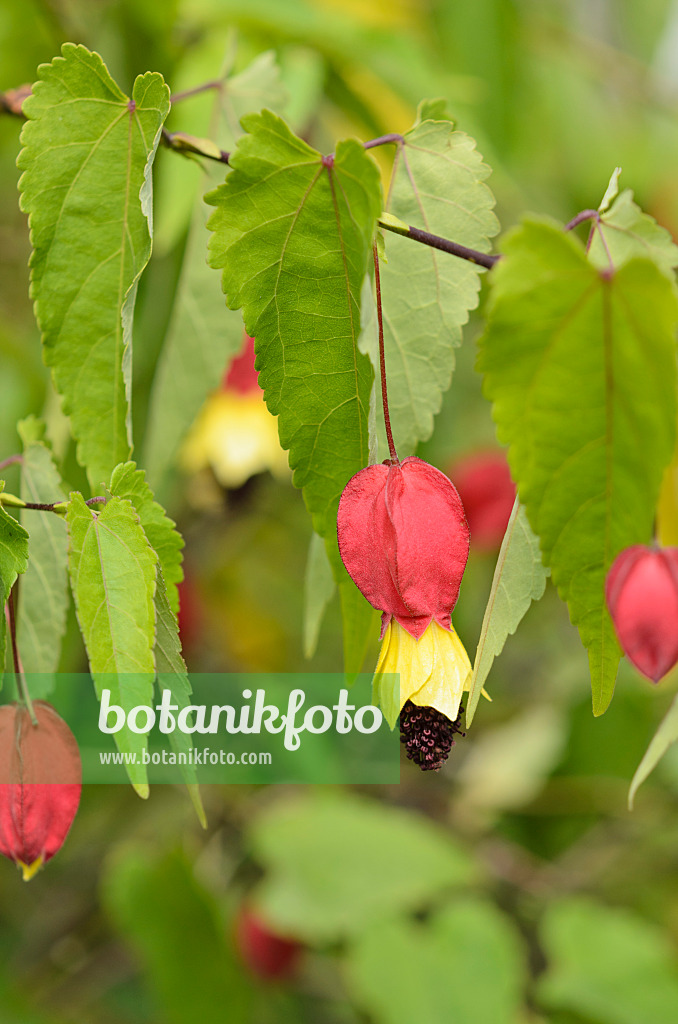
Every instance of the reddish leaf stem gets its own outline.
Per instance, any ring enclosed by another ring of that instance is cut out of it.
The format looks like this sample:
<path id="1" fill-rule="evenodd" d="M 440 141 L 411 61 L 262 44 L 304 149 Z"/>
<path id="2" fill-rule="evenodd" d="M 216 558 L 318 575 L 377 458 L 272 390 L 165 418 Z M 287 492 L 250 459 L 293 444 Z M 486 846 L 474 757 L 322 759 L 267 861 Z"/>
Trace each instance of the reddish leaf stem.
<path id="1" fill-rule="evenodd" d="M 399 460 L 395 446 L 392 431 L 388 403 L 383 326 L 382 307 L 379 262 L 376 240 L 373 246 L 373 252 L 375 273 L 376 301 L 378 325 L 380 368 L 381 386 L 383 409 L 385 428 L 391 460 L 394 464 L 399 464 Z"/>
<path id="2" fill-rule="evenodd" d="M 221 89 L 223 83 L 218 79 L 213 81 L 209 81 L 198 86 L 179 92 L 171 94 L 170 101 L 173 104 L 177 103 L 210 90 L 216 90 Z"/>
<path id="3" fill-rule="evenodd" d="M 23 461 L 23 456 L 20 454 L 16 454 L 11 456 L 10 456 L 0 462 L 0 471 L 2 471 L 10 466 L 14 464 L 21 464 Z"/>
<path id="4" fill-rule="evenodd" d="M 26 682 L 23 668 L 18 649 L 16 633 L 15 594 L 18 589 L 18 579 L 10 591 L 5 611 L 8 623 L 13 659 L 14 672 L 21 697 L 29 713 L 33 726 L 37 726 L 38 724 Z"/>

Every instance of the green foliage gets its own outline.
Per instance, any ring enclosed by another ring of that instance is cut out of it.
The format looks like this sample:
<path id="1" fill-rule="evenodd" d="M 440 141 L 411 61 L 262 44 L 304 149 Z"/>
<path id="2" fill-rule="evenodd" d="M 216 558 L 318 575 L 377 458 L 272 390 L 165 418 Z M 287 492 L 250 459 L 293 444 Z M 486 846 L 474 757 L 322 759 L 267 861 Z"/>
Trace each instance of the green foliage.
<path id="1" fill-rule="evenodd" d="M 491 307 L 478 365 L 485 374 L 485 392 L 492 401 L 500 439 L 510 444 L 509 458 L 531 526 L 540 539 L 544 560 L 589 653 L 595 715 L 603 714 L 612 696 L 620 651 L 604 599 L 604 578 L 615 556 L 626 546 L 649 542 L 662 472 L 672 455 L 675 431 L 676 378 L 674 329 L 678 314 L 674 285 L 651 261 L 633 259 L 611 275 L 599 272 L 588 262 L 579 242 L 546 221 L 529 220 L 504 239 L 504 257 L 494 270 Z"/>
<path id="2" fill-rule="evenodd" d="M 194 420 L 208 392 L 218 387 L 229 359 L 240 350 L 243 340 L 242 317 L 235 311 L 225 310 L 218 276 L 207 264 L 207 235 L 205 228 L 209 210 L 200 196 L 196 196 L 180 281 L 177 289 L 168 332 L 154 382 L 146 447 L 149 470 L 155 479 L 160 479 L 170 466 L 187 431 Z M 259 55 L 244 71 L 224 79 L 216 95 L 209 130 L 210 136 L 222 150 L 231 151 L 242 132 L 239 125 L 240 117 L 261 107 L 280 107 L 285 97 L 279 80 L 279 70 L 271 53 Z M 225 166 L 206 161 L 203 170 L 204 188 L 217 186 L 223 178 Z M 183 195 L 176 196 L 183 203 L 191 182 L 181 172 L 185 163 L 175 158 L 172 165 L 178 168 Z"/>
<path id="3" fill-rule="evenodd" d="M 145 478 L 145 472 L 137 469 L 134 461 L 116 466 L 113 472 L 110 483 L 110 494 L 130 501 L 137 513 L 149 543 L 157 555 L 171 609 L 176 614 L 178 610 L 178 597 L 177 584 L 184 578 L 181 566 L 182 558 L 183 539 L 176 529 L 175 523 L 169 518 L 161 505 L 154 500 L 154 495 Z"/>
<path id="4" fill-rule="evenodd" d="M 189 863 L 177 852 L 160 856 L 141 845 L 121 851 L 107 866 L 103 890 L 104 903 L 117 927 L 140 954 L 149 974 L 164 1019 L 171 1024 L 231 1024 L 250 1019 L 251 988 L 239 969 L 227 939 L 216 900 L 196 880 Z"/>
<path id="5" fill-rule="evenodd" d="M 582 898 L 553 903 L 547 910 L 542 923 L 542 933 L 550 968 L 540 979 L 538 989 L 540 1000 L 548 1007 L 569 1010 L 605 1024 L 674 1024 L 678 1013 L 678 970 L 669 937 L 634 913 L 625 910 L 608 908 Z"/>
<path id="6" fill-rule="evenodd" d="M 30 561 L 21 587 L 17 626 L 17 640 L 25 672 L 51 674 L 57 671 L 63 634 L 66 628 L 67 594 L 67 533 L 63 516 L 30 511 L 22 513 L 22 520 L 30 529 Z M 24 501 L 35 503 L 54 503 L 65 500 L 66 494 L 51 452 L 42 440 L 44 425 L 32 418 L 20 423 L 18 429 L 23 442 L 23 458 L 21 466 L 21 496 Z M 54 680 L 47 675 L 41 681 L 43 688 L 39 693 L 33 685 L 31 697 L 44 697 L 53 688 Z"/>
<path id="7" fill-rule="evenodd" d="M 651 773 L 670 747 L 678 738 L 678 696 L 676 696 L 651 741 L 632 779 L 628 796 L 629 809 L 633 808 L 635 796 L 639 788 Z"/>
<path id="8" fill-rule="evenodd" d="M 440 409 L 443 394 L 450 386 L 454 364 L 454 348 L 461 344 L 461 327 L 467 322 L 469 311 L 477 306 L 482 268 L 389 232 L 386 242 L 387 263 L 381 267 L 381 275 L 390 414 L 395 441 L 400 457 L 412 454 L 418 441 L 431 437 L 434 416 Z M 474 140 L 444 119 L 434 105 L 421 103 L 416 122 L 397 149 L 387 204 L 387 212 L 407 224 L 450 238 L 461 244 L 487 253 L 490 239 L 500 230 L 493 211 L 494 199 L 485 182 L 491 171 L 476 150 Z"/>
<path id="9" fill-rule="evenodd" d="M 156 632 L 154 654 L 158 685 L 159 690 L 167 689 L 171 691 L 172 699 L 171 703 L 177 705 L 180 711 L 189 706 L 192 691 L 185 664 L 182 656 L 176 616 L 170 606 L 162 573 L 159 566 L 154 600 L 156 617 Z M 179 761 L 180 770 L 185 781 L 199 820 L 204 828 L 207 823 L 197 781 L 195 765 Z M 169 732 L 169 739 L 172 750 L 177 754 L 187 755 L 193 748 L 192 735 L 176 730 Z"/>
<path id="10" fill-rule="evenodd" d="M 347 480 L 368 462 L 367 414 L 372 378 L 370 363 L 356 348 L 360 325 L 360 293 L 369 262 L 374 227 L 381 203 L 377 168 L 356 140 L 341 141 L 331 162 L 294 135 L 285 124 L 268 110 L 242 119 L 246 131 L 230 161 L 233 168 L 224 185 L 205 198 L 217 208 L 211 218 L 210 264 L 223 270 L 223 287 L 230 308 L 242 307 L 247 332 L 255 338 L 261 385 L 270 411 L 279 417 L 280 442 L 289 451 L 295 484 L 302 489 L 317 532 L 326 539 L 335 537 L 338 499 Z"/>
<path id="11" fill-rule="evenodd" d="M 131 102 L 110 77 L 100 57 L 81 46 L 65 44 L 61 56 L 39 69 L 40 78 L 24 108 L 29 120 L 22 133 L 23 149 L 18 161 L 21 170 L 22 209 L 29 215 L 32 246 L 32 291 L 37 319 L 43 334 L 44 350 L 78 443 L 78 455 L 93 488 L 108 478 L 115 465 L 129 457 L 132 445 L 130 415 L 132 320 L 137 282 L 150 257 L 152 229 L 151 169 L 164 118 L 169 110 L 169 92 L 160 75 L 148 73 L 135 80 Z"/>
<path id="12" fill-rule="evenodd" d="M 123 707 L 126 713 L 134 706 L 152 704 L 154 674 L 155 615 L 154 602 L 157 556 L 149 544 L 136 512 L 129 501 L 114 496 L 99 513 L 88 507 L 79 493 L 73 491 L 67 516 L 69 535 L 69 570 L 77 617 L 83 636 L 98 696 L 104 688 L 111 690 L 111 703 Z M 120 752 L 136 753 L 138 762 L 148 743 L 145 735 L 132 732 L 126 725 L 114 736 Z M 129 776 L 139 795 L 148 796 L 146 768 L 139 763 L 126 766 Z"/>
<path id="13" fill-rule="evenodd" d="M 265 917 L 283 933 L 290 933 L 312 942 L 330 942 L 360 932 L 378 918 L 390 918 L 395 912 L 419 909 L 451 886 L 464 886 L 474 879 L 474 871 L 464 851 L 436 826 L 404 810 L 386 807 L 345 793 L 329 791 L 281 802 L 259 817 L 250 830 L 252 853 L 269 872 L 256 891 L 256 900 Z M 380 885 L 375 885 L 375 871 Z"/>
<path id="14" fill-rule="evenodd" d="M 361 934 L 349 954 L 349 978 L 356 1000 L 377 1024 L 408 1024 L 416 1020 L 439 1024 L 515 1024 L 522 1001 L 522 979 L 525 972 L 525 958 L 520 938 L 507 919 L 490 904 L 478 899 L 467 898 L 437 910 L 426 923 L 397 920 L 378 921 Z"/>
<path id="15" fill-rule="evenodd" d="M 324 541 L 313 531 L 310 542 L 304 584 L 304 653 L 307 658 L 311 658 L 316 651 L 322 618 L 327 605 L 335 593 L 336 587 L 331 566 L 329 562 Z"/>
<path id="16" fill-rule="evenodd" d="M 500 654 L 509 635 L 514 633 L 532 602 L 540 599 L 544 592 L 548 571 L 544 569 L 541 558 L 538 539 L 531 530 L 524 509 L 516 501 L 503 539 L 484 616 L 473 668 L 473 677 L 470 689 L 466 713 L 466 723 L 469 727 L 474 716 L 482 690 L 494 660 Z"/>
<path id="17" fill-rule="evenodd" d="M 28 541 L 29 537 L 25 529 L 0 505 L 0 607 L 2 611 L 0 618 L 0 684 L 5 661 L 6 623 L 4 611 L 9 594 L 19 574 L 25 573 L 27 568 L 29 553 Z"/>
<path id="18" fill-rule="evenodd" d="M 601 269 L 609 268 L 610 257 L 617 268 L 635 257 L 645 257 L 651 260 L 666 273 L 672 276 L 672 269 L 678 266 L 678 247 L 673 243 L 670 233 L 656 222 L 654 218 L 643 212 L 633 200 L 633 190 L 625 189 L 601 215 L 600 229 L 594 231 L 589 252 L 591 261 Z"/>

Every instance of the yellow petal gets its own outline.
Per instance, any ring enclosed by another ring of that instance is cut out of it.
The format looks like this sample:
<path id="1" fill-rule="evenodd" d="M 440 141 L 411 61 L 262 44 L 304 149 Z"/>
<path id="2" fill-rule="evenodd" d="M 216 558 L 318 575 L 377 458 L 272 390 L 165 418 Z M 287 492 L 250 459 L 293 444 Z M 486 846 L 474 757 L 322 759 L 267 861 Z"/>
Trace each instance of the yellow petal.
<path id="1" fill-rule="evenodd" d="M 472 670 L 466 651 L 453 628 L 449 632 L 433 620 L 420 639 L 416 640 L 392 618 L 386 630 L 375 674 L 373 691 L 391 728 L 407 699 L 420 706 L 434 707 L 452 721 L 457 718 L 463 691 L 469 688 Z M 396 692 L 397 673 L 400 679 L 399 693 Z"/>
<path id="2" fill-rule="evenodd" d="M 20 860 L 17 861 L 17 866 L 21 868 L 24 882 L 32 879 L 42 867 L 45 862 L 42 853 L 38 858 L 29 865 L 26 864 Z"/>

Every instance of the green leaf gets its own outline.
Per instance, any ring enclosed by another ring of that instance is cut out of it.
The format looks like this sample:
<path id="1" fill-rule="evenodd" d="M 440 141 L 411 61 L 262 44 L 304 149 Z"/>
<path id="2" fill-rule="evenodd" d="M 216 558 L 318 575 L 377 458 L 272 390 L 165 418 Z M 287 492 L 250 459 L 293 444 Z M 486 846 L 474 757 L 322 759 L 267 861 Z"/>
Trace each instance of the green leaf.
<path id="1" fill-rule="evenodd" d="M 653 737 L 632 779 L 628 796 L 628 802 L 629 810 L 632 810 L 635 796 L 639 788 L 655 768 L 669 748 L 678 738 L 678 696 L 676 696 Z"/>
<path id="2" fill-rule="evenodd" d="M 110 488 L 111 494 L 130 501 L 138 514 L 149 544 L 157 553 L 171 609 L 176 615 L 179 603 L 177 584 L 183 579 L 182 560 L 183 539 L 161 505 L 154 500 L 154 495 L 145 478 L 145 471 L 137 470 L 135 462 L 127 462 L 116 467 L 111 477 Z"/>
<path id="3" fill-rule="evenodd" d="M 103 881 L 103 902 L 115 925 L 140 955 L 160 1009 L 157 1018 L 172 1024 L 222 1024 L 226 1021 L 250 1021 L 251 989 L 227 941 L 219 907 L 213 896 L 197 882 L 189 861 L 177 852 L 160 856 L 153 850 L 137 845 L 117 850 L 106 866 Z"/>
<path id="4" fill-rule="evenodd" d="M 5 661 L 6 627 L 5 606 L 11 590 L 18 575 L 26 572 L 29 554 L 29 536 L 26 530 L 0 505 L 0 666 L 0 688 Z"/>
<path id="5" fill-rule="evenodd" d="M 218 387 L 230 358 L 241 349 L 243 341 L 243 322 L 239 312 L 225 309 L 218 275 L 207 263 L 207 233 L 205 229 L 209 210 L 199 195 L 194 202 L 189 236 L 169 328 L 153 386 L 146 445 L 146 459 L 152 479 L 160 481 L 175 459 L 180 445 L 209 392 Z M 241 116 L 263 106 L 279 106 L 284 98 L 273 53 L 260 54 L 247 68 L 224 82 L 215 99 L 209 133 L 222 149 L 231 151 L 242 133 L 238 122 Z M 224 167 L 207 161 L 203 168 L 201 192 L 223 181 Z M 183 192 L 187 187 L 185 168 L 181 168 Z"/>
<path id="6" fill-rule="evenodd" d="M 37 679 L 31 684 L 31 697 L 46 697 L 54 685 L 53 675 L 58 668 L 62 638 L 66 628 L 66 614 L 68 605 L 67 550 L 67 528 L 62 516 L 34 511 L 22 512 L 22 521 L 30 526 L 30 561 L 20 589 L 17 628 L 17 640 L 25 673 L 46 675 L 40 681 L 40 692 L 36 690 Z M 42 424 L 32 417 L 17 424 L 24 447 L 21 469 L 21 496 L 24 501 L 38 503 L 52 503 L 65 500 L 67 496 L 50 450 L 42 441 Z"/>
<path id="7" fill-rule="evenodd" d="M 185 663 L 182 657 L 177 618 L 170 605 L 162 572 L 158 565 L 155 596 L 156 636 L 154 652 L 158 686 L 159 690 L 167 689 L 171 690 L 172 699 L 171 703 L 177 705 L 180 711 L 189 706 L 192 691 Z M 208 827 L 197 781 L 196 768 L 187 759 L 185 764 L 178 758 L 180 770 L 199 820 L 204 829 Z M 170 744 L 174 753 L 187 755 L 193 747 L 192 735 L 177 730 L 169 733 Z"/>
<path id="8" fill-rule="evenodd" d="M 338 587 L 341 606 L 343 627 L 343 650 L 344 668 L 349 677 L 361 672 L 366 662 L 371 643 L 376 644 L 380 630 L 380 613 L 369 604 L 343 567 L 335 570 L 338 577 Z M 373 662 L 376 666 L 377 654 L 375 649 Z"/>
<path id="9" fill-rule="evenodd" d="M 466 714 L 466 726 L 471 725 L 482 691 L 494 660 L 500 654 L 509 635 L 513 634 L 533 601 L 539 600 L 544 593 L 548 571 L 542 564 L 539 541 L 530 528 L 525 511 L 516 500 L 503 540 L 496 565 L 490 594 L 484 615 L 474 665 Z"/>
<path id="10" fill-rule="evenodd" d="M 312 658 L 316 650 L 323 616 L 327 605 L 334 595 L 336 588 L 331 565 L 328 558 L 324 541 L 313 531 L 311 538 L 305 575 L 304 588 L 303 642 L 305 658 Z"/>
<path id="11" fill-rule="evenodd" d="M 396 446 L 401 457 L 412 453 L 418 441 L 427 439 L 432 433 L 434 415 L 440 411 L 443 394 L 450 386 L 454 364 L 454 349 L 462 342 L 461 326 L 468 321 L 469 310 L 477 307 L 482 267 L 390 233 L 385 244 L 388 261 L 381 269 L 383 317 L 390 414 Z M 463 132 L 456 131 L 448 120 L 425 120 L 426 113 L 435 113 L 437 108 L 420 107 L 418 120 L 397 149 L 387 206 L 388 212 L 405 223 L 455 240 L 464 245 L 487 253 L 500 226 L 493 212 L 494 198 L 485 181 L 491 172 L 475 148 L 475 141 Z M 389 455 L 382 437 L 382 457 Z"/>
<path id="12" fill-rule="evenodd" d="M 600 223 L 607 247 L 615 267 L 620 267 L 634 257 L 644 257 L 652 261 L 663 271 L 673 277 L 673 268 L 678 267 L 678 247 L 674 244 L 670 232 L 658 224 L 652 216 L 643 212 L 633 200 L 633 190 L 627 189 L 617 196 L 606 211 L 602 213 Z M 602 242 L 599 230 L 595 230 L 589 252 L 591 261 L 601 269 L 609 268 L 609 259 Z"/>
<path id="13" fill-rule="evenodd" d="M 528 220 L 505 239 L 504 256 L 493 271 L 491 308 L 477 366 L 485 373 L 484 391 L 493 402 L 500 441 L 510 444 L 509 461 L 532 528 L 539 537 L 544 560 L 588 651 L 595 715 L 604 713 L 612 697 L 620 650 L 604 598 L 605 576 L 614 558 L 625 547 L 650 541 L 661 475 L 673 452 L 676 417 L 675 327 L 678 311 L 674 286 L 653 263 L 633 258 L 613 275 L 598 272 L 587 260 L 580 243 L 547 221 Z"/>
<path id="14" fill-rule="evenodd" d="M 325 158 L 298 138 L 273 113 L 266 111 L 242 119 L 243 128 L 249 133 L 239 140 L 225 184 L 205 198 L 216 209 L 211 218 L 210 264 L 223 270 L 223 287 L 230 308 L 243 308 L 246 329 L 256 340 L 260 382 L 270 411 L 277 416 L 281 442 L 290 452 L 295 484 L 302 489 L 317 532 L 326 539 L 336 535 L 336 512 L 341 491 L 350 477 L 368 462 L 367 418 L 372 377 L 369 360 L 355 349 L 360 327 L 360 292 L 369 263 L 374 229 L 381 202 L 378 169 L 356 140 L 339 142 L 334 158 Z"/>
<path id="15" fill-rule="evenodd" d="M 69 570 L 77 617 L 83 636 L 97 693 L 100 699 L 103 688 L 111 690 L 110 702 L 123 708 L 126 715 L 132 707 L 152 704 L 154 676 L 155 611 L 154 607 L 157 555 L 149 544 L 136 512 L 129 501 L 114 496 L 99 513 L 89 508 L 79 493 L 72 492 L 67 517 L 69 536 Z M 147 746 L 147 735 L 133 732 L 126 725 L 113 735 L 120 752 L 136 753 L 138 762 Z M 146 767 L 139 763 L 127 766 L 128 776 L 141 797 L 148 796 Z"/>
<path id="16" fill-rule="evenodd" d="M 622 167 L 616 167 L 611 176 L 608 185 L 598 208 L 598 212 L 602 214 L 608 211 L 610 206 L 619 194 L 619 178 L 622 171 Z"/>
<path id="17" fill-rule="evenodd" d="M 456 774 L 455 783 L 464 806 L 472 813 L 491 817 L 507 810 L 519 811 L 542 793 L 546 779 L 561 762 L 568 737 L 568 721 L 562 708 L 554 702 L 552 691 L 545 691 L 545 703 L 532 703 L 507 721 L 497 726 L 486 729 L 479 735 L 474 735 L 473 742 Z"/>
<path id="18" fill-rule="evenodd" d="M 163 122 L 169 108 L 169 92 L 160 75 L 148 73 L 136 79 L 131 102 L 111 78 L 99 55 L 68 42 L 51 64 L 40 65 L 39 79 L 24 109 L 29 120 L 24 127 L 18 165 L 24 172 L 20 181 L 22 209 L 29 214 L 32 246 L 32 291 L 37 319 L 43 334 L 45 360 L 51 368 L 78 444 L 78 455 L 93 488 L 109 476 L 115 465 L 129 457 L 131 447 L 129 396 L 131 385 L 131 327 L 137 282 L 150 257 L 152 229 L 151 169 Z"/>
<path id="19" fill-rule="evenodd" d="M 280 800 L 257 819 L 250 829 L 251 851 L 268 873 L 255 894 L 266 919 L 281 930 L 313 943 L 332 941 L 359 933 L 379 917 L 390 918 L 394 913 L 420 908 L 450 886 L 467 886 L 475 873 L 469 857 L 448 835 L 421 816 L 341 792 L 326 792 Z"/>
<path id="20" fill-rule="evenodd" d="M 520 937 L 507 918 L 490 903 L 466 897 L 440 910 L 426 922 L 396 920 L 373 923 L 357 940 L 348 955 L 348 980 L 355 1000 L 377 1024 L 410 1024 L 415 1020 L 432 1024 L 485 1024 L 516 1024 L 522 1004 L 523 981 L 526 974 L 525 956 Z"/>
<path id="21" fill-rule="evenodd" d="M 538 981 L 538 996 L 546 1007 L 567 1009 L 586 1018 L 613 1024 L 673 1024 L 678 1016 L 678 966 L 669 936 L 630 911 L 605 907 L 586 900 L 570 898 L 566 901 L 551 903 L 542 922 L 542 938 L 550 966 Z"/>

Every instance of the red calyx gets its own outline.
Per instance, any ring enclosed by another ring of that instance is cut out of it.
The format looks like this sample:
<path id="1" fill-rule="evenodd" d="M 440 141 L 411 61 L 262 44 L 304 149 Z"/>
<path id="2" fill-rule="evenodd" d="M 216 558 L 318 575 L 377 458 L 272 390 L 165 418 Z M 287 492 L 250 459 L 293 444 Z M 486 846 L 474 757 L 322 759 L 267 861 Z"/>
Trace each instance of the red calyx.
<path id="1" fill-rule="evenodd" d="M 243 348 L 238 356 L 233 359 L 223 380 L 222 390 L 246 394 L 259 391 L 258 372 L 255 368 L 254 338 L 245 334 Z"/>
<path id="2" fill-rule="evenodd" d="M 479 551 L 489 551 L 497 549 L 501 544 L 516 496 L 515 489 L 504 454 L 497 449 L 464 456 L 450 467 L 449 474 L 454 481 L 464 507 L 471 534 L 471 547 Z"/>
<path id="3" fill-rule="evenodd" d="M 339 551 L 348 573 L 369 602 L 382 612 L 382 634 L 392 617 L 417 640 L 434 618 L 445 630 L 451 628 L 450 613 L 456 603 L 469 549 L 469 531 L 460 497 L 449 479 L 440 471 L 415 456 L 396 464 L 370 466 L 357 473 L 346 486 L 340 499 L 337 522 Z"/>
<path id="4" fill-rule="evenodd" d="M 75 738 L 66 724 L 48 703 L 37 701 L 32 704 L 38 725 L 33 725 L 28 711 L 23 705 L 15 704 L 0 707 L 0 852 L 22 867 L 26 880 L 56 854 L 63 844 L 78 808 L 81 790 L 81 761 Z"/>
<path id="5" fill-rule="evenodd" d="M 678 548 L 655 549 L 638 545 L 628 548 L 620 553 L 610 568 L 606 582 L 606 599 L 619 641 L 626 655 L 641 673 L 656 683 L 678 662 Z"/>
<path id="6" fill-rule="evenodd" d="M 241 907 L 236 923 L 236 940 L 241 957 L 251 971 L 262 978 L 271 980 L 287 978 L 292 975 L 302 949 L 301 945 L 297 940 L 276 935 L 249 907 Z"/>

